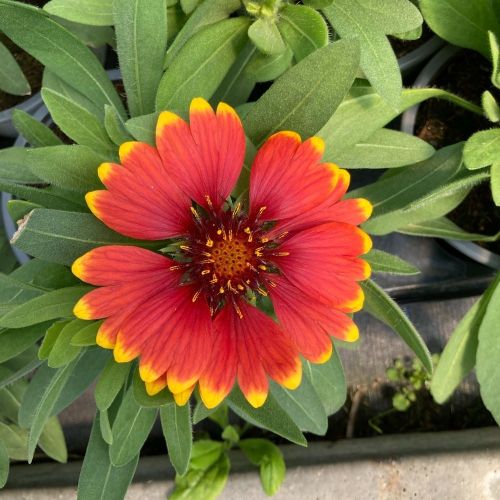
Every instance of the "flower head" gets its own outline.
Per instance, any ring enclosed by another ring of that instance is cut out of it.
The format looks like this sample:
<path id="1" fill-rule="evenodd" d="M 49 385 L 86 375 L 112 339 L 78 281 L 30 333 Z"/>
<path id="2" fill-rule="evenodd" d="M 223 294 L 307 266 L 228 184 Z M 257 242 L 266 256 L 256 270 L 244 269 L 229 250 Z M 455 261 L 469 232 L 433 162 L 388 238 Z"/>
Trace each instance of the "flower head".
<path id="1" fill-rule="evenodd" d="M 140 142 L 125 142 L 119 149 L 121 164 L 104 163 L 97 172 L 106 189 L 86 194 L 89 209 L 105 224 L 121 234 L 141 240 L 169 240 L 161 253 L 134 246 L 103 246 L 90 251 L 73 263 L 73 274 L 96 287 L 76 304 L 74 314 L 81 319 L 105 319 L 97 334 L 97 344 L 113 350 L 116 362 L 127 362 L 139 356 L 139 370 L 149 395 L 168 387 L 178 404 L 185 404 L 197 383 L 205 406 L 214 407 L 226 397 L 236 381 L 252 406 L 261 407 L 267 396 L 269 378 L 292 390 L 301 382 L 301 356 L 315 363 L 326 362 L 332 353 L 331 335 L 352 342 L 359 333 L 348 313 L 360 310 L 364 296 L 357 282 L 369 277 L 369 265 L 358 257 L 371 249 L 371 239 L 356 226 L 367 219 L 372 209 L 364 199 L 341 199 L 349 186 L 349 174 L 332 163 L 321 163 L 324 142 L 316 136 L 302 142 L 298 134 L 286 131 L 273 134 L 258 151 L 251 167 L 248 203 L 229 197 L 240 175 L 245 157 L 245 135 L 236 111 L 221 102 L 215 112 L 205 100 L 198 97 L 191 102 L 189 124 L 170 111 L 160 113 L 156 131 L 156 148 Z M 273 306 L 276 320 L 260 309 Z"/>

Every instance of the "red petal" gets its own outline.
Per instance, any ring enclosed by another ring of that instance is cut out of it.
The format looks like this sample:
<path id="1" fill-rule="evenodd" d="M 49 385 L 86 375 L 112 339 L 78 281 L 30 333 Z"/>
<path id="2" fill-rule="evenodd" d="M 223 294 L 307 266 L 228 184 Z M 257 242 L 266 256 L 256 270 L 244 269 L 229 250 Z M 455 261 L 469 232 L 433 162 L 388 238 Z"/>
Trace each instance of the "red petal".
<path id="1" fill-rule="evenodd" d="M 355 341 L 359 335 L 358 329 L 350 317 L 341 312 L 323 304 L 302 293 L 285 278 L 273 276 L 273 281 L 276 286 L 269 288 L 269 294 L 272 299 L 275 312 L 285 333 L 291 338 L 301 354 L 310 361 L 317 363 L 325 362 L 331 357 L 332 349 L 330 335 L 346 341 Z"/>
<path id="2" fill-rule="evenodd" d="M 156 131 L 156 143 L 164 164 L 186 195 L 207 208 L 207 197 L 216 209 L 220 208 L 231 192 L 239 176 L 243 163 L 245 152 L 245 137 L 241 123 L 234 109 L 223 103 L 219 103 L 216 114 L 206 100 L 196 97 L 190 104 L 190 125 L 173 113 L 167 111 L 160 114 Z"/>
<path id="3" fill-rule="evenodd" d="M 351 312 L 361 309 L 363 302 L 363 294 L 355 280 L 363 280 L 369 276 L 370 268 L 367 263 L 355 257 L 369 251 L 371 247 L 371 240 L 365 233 L 355 226 L 339 223 L 328 223 L 299 232 L 282 244 L 279 249 L 280 253 L 289 254 L 275 258 L 276 263 L 285 276 L 298 288 L 312 297 L 317 298 L 330 305 L 347 312 Z"/>
<path id="4" fill-rule="evenodd" d="M 99 177 L 108 191 L 96 191 L 86 194 L 87 203 L 92 212 L 107 225 L 118 232 L 137 239 L 158 240 L 185 233 L 191 222 L 190 201 L 179 189 L 168 175 L 156 150 L 147 144 L 136 142 L 126 142 L 120 146 L 120 156 L 123 166 L 109 163 L 102 164 L 98 170 Z"/>
<path id="5" fill-rule="evenodd" d="M 323 203 L 332 192 L 335 173 L 332 169 L 330 164 L 319 162 L 324 150 L 324 143 L 319 137 L 313 137 L 302 143 L 297 133 L 285 131 L 277 133 L 270 137 L 259 150 L 252 165 L 250 180 L 250 198 L 251 212 L 254 216 L 262 207 L 266 207 L 260 219 L 267 220 L 279 220 L 294 217 Z"/>
<path id="6" fill-rule="evenodd" d="M 192 299 L 197 290 L 190 286 L 182 286 L 169 291 L 160 298 L 151 315 L 135 320 L 134 324 L 124 329 L 123 333 L 124 341 L 141 344 L 140 374 L 142 379 L 147 382 L 155 380 L 167 371 L 167 380 L 170 390 L 174 393 L 181 393 L 195 384 L 205 368 L 212 343 L 212 325 L 209 308 L 205 300 L 200 296 L 194 303 Z M 137 333 L 138 325 L 142 325 L 143 333 Z"/>
<path id="7" fill-rule="evenodd" d="M 172 286 L 180 281 L 180 273 L 169 269 L 177 263 L 164 256 L 142 248 L 131 246 L 110 245 L 99 247 L 88 252 L 76 260 L 72 266 L 72 271 L 75 276 L 88 283 L 99 286 L 116 285 L 134 281 L 155 280 L 159 277 L 167 284 Z"/>
<path id="8" fill-rule="evenodd" d="M 200 393 L 205 404 L 209 407 L 216 406 L 229 392 L 234 381 L 236 366 L 239 385 L 248 402 L 255 407 L 260 407 L 266 401 L 268 390 L 267 375 L 286 387 L 292 389 L 297 387 L 301 380 L 301 364 L 296 350 L 273 320 L 258 309 L 241 300 L 238 306 L 239 312 L 231 305 L 226 306 L 217 316 L 214 326 L 215 343 L 212 358 L 205 373 L 200 380 Z M 226 371 L 229 364 L 229 372 Z"/>

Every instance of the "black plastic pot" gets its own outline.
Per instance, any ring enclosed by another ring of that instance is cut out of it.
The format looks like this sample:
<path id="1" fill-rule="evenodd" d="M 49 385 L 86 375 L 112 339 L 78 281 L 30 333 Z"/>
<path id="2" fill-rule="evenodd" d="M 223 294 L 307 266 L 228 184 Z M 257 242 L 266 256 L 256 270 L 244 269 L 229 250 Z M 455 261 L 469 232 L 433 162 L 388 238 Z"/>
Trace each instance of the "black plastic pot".
<path id="1" fill-rule="evenodd" d="M 447 45 L 436 54 L 426 65 L 418 75 L 413 85 L 414 88 L 419 88 L 431 86 L 440 73 L 451 59 L 463 49 L 452 45 Z M 471 241 L 453 240 L 448 239 L 445 241 L 459 252 L 475 261 L 495 269 L 500 269 L 500 255 L 490 251 Z M 401 120 L 401 130 L 406 133 L 411 134 L 415 133 L 417 115 L 421 105 L 416 105 L 403 113 Z"/>
<path id="2" fill-rule="evenodd" d="M 445 43 L 442 39 L 435 35 L 428 40 L 426 42 L 410 52 L 398 59 L 398 64 L 403 75 L 411 74 L 415 70 L 423 63 L 439 50 Z"/>

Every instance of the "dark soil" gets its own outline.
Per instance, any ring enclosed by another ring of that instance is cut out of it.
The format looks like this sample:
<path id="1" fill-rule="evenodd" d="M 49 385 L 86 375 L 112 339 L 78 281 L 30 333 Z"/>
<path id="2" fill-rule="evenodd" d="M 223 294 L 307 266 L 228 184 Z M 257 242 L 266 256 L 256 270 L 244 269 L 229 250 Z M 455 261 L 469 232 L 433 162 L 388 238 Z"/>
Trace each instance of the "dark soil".
<path id="1" fill-rule="evenodd" d="M 398 59 L 402 57 L 415 50 L 429 40 L 433 35 L 432 31 L 430 30 L 426 24 L 424 24 L 422 33 L 421 37 L 415 40 L 402 40 L 392 36 L 388 37 L 392 47 Z"/>
<path id="2" fill-rule="evenodd" d="M 420 106 L 416 122 L 416 135 L 436 148 L 440 148 L 466 140 L 475 132 L 486 129 L 491 128 L 492 124 L 485 118 L 470 112 L 446 101 L 434 99 L 427 101 Z M 490 84 L 491 66 L 486 59 L 474 51 L 464 50 L 452 59 L 433 82 L 433 86 L 452 92 L 476 104 L 481 106 L 481 95 L 485 90 L 489 90 L 500 100 L 500 92 Z M 449 214 L 450 219 L 465 230 L 488 235 L 496 233 L 500 227 L 500 209 L 494 205 L 489 186 L 487 183 L 474 187 L 462 204 Z M 500 254 L 500 242 L 479 244 Z"/>
<path id="3" fill-rule="evenodd" d="M 40 63 L 6 37 L 0 34 L 0 40 L 10 51 L 20 66 L 31 87 L 31 95 L 25 96 L 17 96 L 6 93 L 0 90 L 0 111 L 3 110 L 8 109 L 24 101 L 40 90 L 42 81 L 43 67 Z"/>

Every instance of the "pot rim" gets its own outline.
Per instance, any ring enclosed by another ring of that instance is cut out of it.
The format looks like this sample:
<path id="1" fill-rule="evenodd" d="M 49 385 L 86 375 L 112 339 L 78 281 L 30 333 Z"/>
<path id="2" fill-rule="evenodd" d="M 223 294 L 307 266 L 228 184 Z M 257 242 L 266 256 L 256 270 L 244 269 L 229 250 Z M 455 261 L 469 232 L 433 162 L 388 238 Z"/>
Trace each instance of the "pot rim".
<path id="1" fill-rule="evenodd" d="M 420 88 L 429 86 L 439 73 L 447 62 L 464 49 L 454 45 L 447 45 L 438 52 L 425 66 L 417 76 L 412 88 Z M 478 262 L 494 269 L 500 269 L 500 255 L 484 248 L 472 241 L 446 239 L 443 240 L 457 250 L 468 257 Z M 417 104 L 403 113 L 400 128 L 403 132 L 413 135 L 415 130 L 416 118 L 421 104 Z"/>

